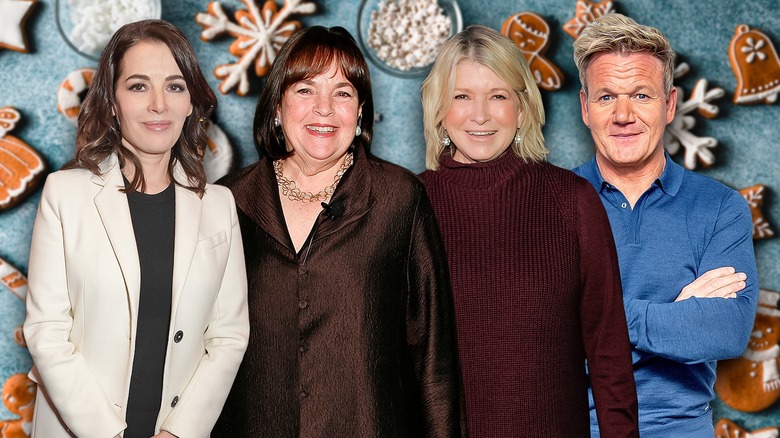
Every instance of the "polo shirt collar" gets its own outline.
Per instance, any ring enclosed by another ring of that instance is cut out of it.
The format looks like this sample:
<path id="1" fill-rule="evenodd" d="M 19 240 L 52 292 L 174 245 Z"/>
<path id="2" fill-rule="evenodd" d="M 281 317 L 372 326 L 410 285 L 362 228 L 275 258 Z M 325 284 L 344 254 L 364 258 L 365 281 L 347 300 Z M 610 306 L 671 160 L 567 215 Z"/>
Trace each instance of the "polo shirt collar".
<path id="1" fill-rule="evenodd" d="M 654 184 L 658 185 L 664 192 L 670 196 L 676 196 L 681 186 L 685 171 L 683 167 L 673 161 L 670 157 L 667 152 L 664 152 L 665 164 L 662 174 L 655 180 Z M 580 175 L 589 181 L 600 192 L 607 188 L 613 188 L 614 186 L 604 179 L 599 169 L 594 155 L 590 160 L 582 165 L 580 169 Z"/>

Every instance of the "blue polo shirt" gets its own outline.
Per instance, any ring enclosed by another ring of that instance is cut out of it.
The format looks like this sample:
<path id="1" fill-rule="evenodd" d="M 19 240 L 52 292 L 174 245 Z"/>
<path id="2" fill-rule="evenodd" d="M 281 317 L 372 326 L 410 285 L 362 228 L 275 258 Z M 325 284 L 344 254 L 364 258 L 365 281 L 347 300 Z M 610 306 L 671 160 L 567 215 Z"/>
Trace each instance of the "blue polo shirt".
<path id="1" fill-rule="evenodd" d="M 639 408 L 640 432 L 642 437 L 712 437 L 714 433 L 709 402 L 714 399 L 715 361 L 740 356 L 746 347 L 755 317 L 759 285 L 752 240 L 752 219 L 748 204 L 738 192 L 712 179 L 684 169 L 665 155 L 664 171 L 643 194 L 632 208 L 623 194 L 601 176 L 595 157 L 573 171 L 587 179 L 596 189 L 608 214 L 618 254 L 628 328 L 633 351 L 633 361 Z M 673 302 L 685 286 L 709 270 L 729 265 L 747 275 L 746 287 L 735 299 L 712 298 L 691 298 L 678 302 Z M 593 436 L 598 437 L 594 407 L 591 397 L 591 427 Z"/>

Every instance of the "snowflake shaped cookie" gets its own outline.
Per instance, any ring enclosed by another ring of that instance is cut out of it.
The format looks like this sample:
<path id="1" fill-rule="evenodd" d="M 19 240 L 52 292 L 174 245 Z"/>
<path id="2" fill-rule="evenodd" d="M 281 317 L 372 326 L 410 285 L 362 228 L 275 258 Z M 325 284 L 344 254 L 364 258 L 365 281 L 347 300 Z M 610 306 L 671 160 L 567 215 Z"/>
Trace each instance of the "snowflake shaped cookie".
<path id="1" fill-rule="evenodd" d="M 284 6 L 280 9 L 274 0 L 266 1 L 261 10 L 254 0 L 241 0 L 247 8 L 235 12 L 235 22 L 230 21 L 219 2 L 213 1 L 208 4 L 208 13 L 198 13 L 194 20 L 204 28 L 201 34 L 202 41 L 209 41 L 226 33 L 236 38 L 229 50 L 231 54 L 239 58 L 237 62 L 217 66 L 214 71 L 215 76 L 222 81 L 219 87 L 220 93 L 225 94 L 237 87 L 236 94 L 243 96 L 249 92 L 248 70 L 253 64 L 255 73 L 259 78 L 267 74 L 279 50 L 293 33 L 301 29 L 301 22 L 288 20 L 292 14 L 312 14 L 315 10 L 315 4 L 301 0 L 285 0 Z"/>
<path id="2" fill-rule="evenodd" d="M 696 123 L 696 119 L 690 114 L 695 111 L 709 119 L 715 118 L 719 112 L 719 108 L 709 102 L 724 96 L 724 90 L 717 87 L 707 90 L 708 84 L 705 79 L 699 79 L 694 87 L 688 100 L 683 99 L 683 91 L 681 87 L 677 87 L 678 100 L 674 119 L 665 131 L 665 148 L 670 155 L 674 155 L 679 151 L 681 146 L 685 149 L 684 163 L 685 167 L 691 170 L 695 169 L 698 161 L 702 162 L 706 168 L 715 163 L 715 157 L 711 150 L 718 144 L 717 138 L 709 137 L 699 137 L 690 132 Z M 683 62 L 675 71 L 675 79 L 689 72 L 689 66 Z"/>
<path id="3" fill-rule="evenodd" d="M 765 185 L 758 184 L 753 186 L 745 188 L 739 190 L 740 194 L 746 199 L 749 205 L 753 221 L 753 239 L 758 240 L 773 237 L 775 234 L 768 221 L 764 218 L 762 210 L 764 201 Z"/>

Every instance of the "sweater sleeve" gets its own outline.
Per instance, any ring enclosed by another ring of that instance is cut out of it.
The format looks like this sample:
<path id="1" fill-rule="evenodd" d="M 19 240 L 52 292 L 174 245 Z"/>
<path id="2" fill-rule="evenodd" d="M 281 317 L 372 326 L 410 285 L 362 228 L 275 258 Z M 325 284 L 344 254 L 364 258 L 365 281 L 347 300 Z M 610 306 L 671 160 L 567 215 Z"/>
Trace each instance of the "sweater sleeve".
<path id="1" fill-rule="evenodd" d="M 730 266 L 747 275 L 746 286 L 734 299 L 712 298 L 690 298 L 679 302 L 659 303 L 636 299 L 626 303 L 626 312 L 631 340 L 640 353 L 656 355 L 679 362 L 689 364 L 708 362 L 736 357 L 742 354 L 747 344 L 755 317 L 759 285 L 752 240 L 752 218 L 747 203 L 737 192 L 732 190 L 724 199 L 718 212 L 714 230 L 706 245 L 697 270 L 697 276 L 717 267 Z"/>
<path id="2" fill-rule="evenodd" d="M 419 389 L 427 428 L 425 437 L 455 437 L 465 433 L 465 407 L 462 390 L 454 315 L 454 306 L 443 243 L 432 208 L 424 191 L 421 186 L 414 215 L 408 258 L 407 340 L 416 375 L 420 385 Z"/>
<path id="3" fill-rule="evenodd" d="M 638 406 L 632 367 L 631 352 L 625 317 L 617 255 L 608 218 L 601 201 L 591 185 L 585 179 L 577 178 L 576 191 L 576 205 L 577 231 L 580 248 L 580 273 L 582 289 L 582 297 L 580 313 L 584 343 L 600 432 L 602 437 L 638 437 Z"/>

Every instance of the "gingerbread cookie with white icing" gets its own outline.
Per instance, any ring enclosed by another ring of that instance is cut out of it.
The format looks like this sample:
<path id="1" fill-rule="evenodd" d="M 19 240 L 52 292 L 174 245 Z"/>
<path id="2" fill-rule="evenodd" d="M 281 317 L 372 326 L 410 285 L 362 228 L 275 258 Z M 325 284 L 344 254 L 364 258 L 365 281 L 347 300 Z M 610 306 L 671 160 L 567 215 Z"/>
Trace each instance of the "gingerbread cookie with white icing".
<path id="1" fill-rule="evenodd" d="M 774 103 L 780 91 L 780 59 L 769 37 L 757 29 L 750 29 L 745 23 L 737 26 L 735 33 L 730 42 L 729 49 L 729 61 L 738 82 L 733 101 L 737 104 Z"/>
<path id="2" fill-rule="evenodd" d="M 12 207 L 32 192 L 37 185 L 45 167 L 43 159 L 36 150 L 21 140 L 7 133 L 12 130 L 21 118 L 20 114 L 14 107 L 2 107 L 0 111 L 0 211 Z"/>
<path id="3" fill-rule="evenodd" d="M 522 12 L 510 16 L 502 25 L 501 32 L 512 40 L 521 50 L 527 62 L 537 84 L 541 88 L 548 91 L 554 91 L 560 89 L 564 76 L 560 69 L 544 56 L 550 41 L 550 28 L 546 21 L 539 15 L 529 12 Z"/>

